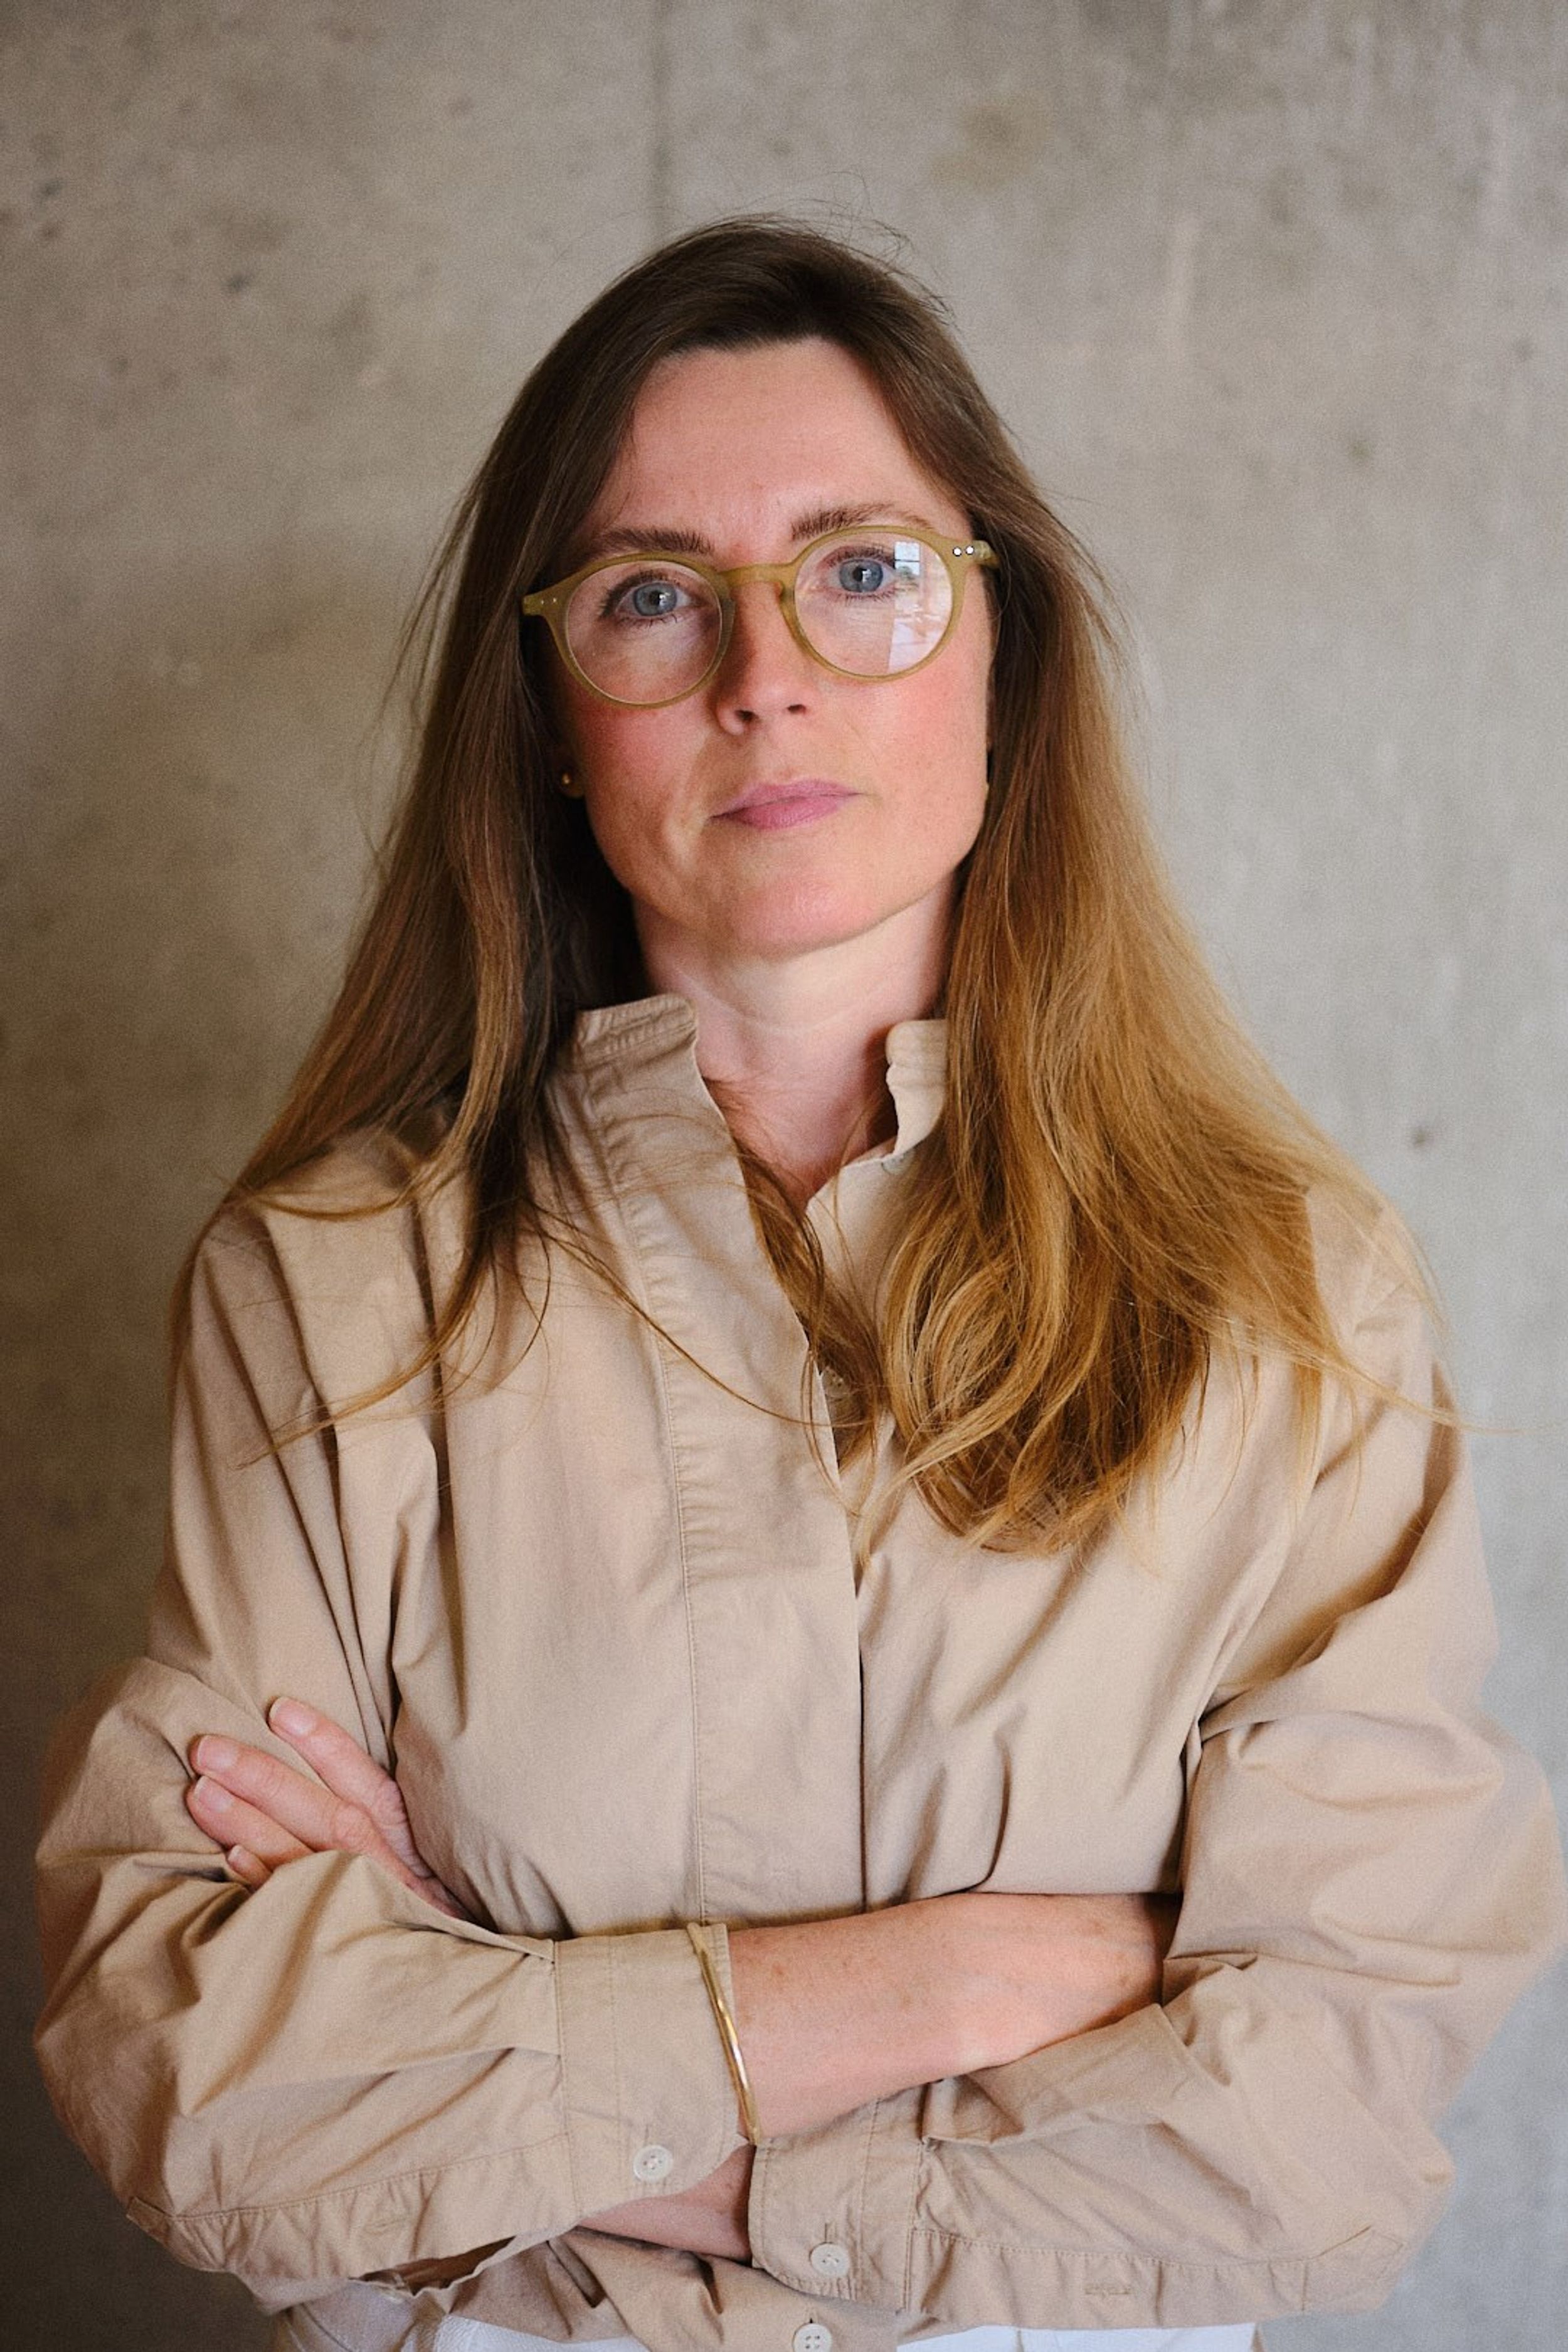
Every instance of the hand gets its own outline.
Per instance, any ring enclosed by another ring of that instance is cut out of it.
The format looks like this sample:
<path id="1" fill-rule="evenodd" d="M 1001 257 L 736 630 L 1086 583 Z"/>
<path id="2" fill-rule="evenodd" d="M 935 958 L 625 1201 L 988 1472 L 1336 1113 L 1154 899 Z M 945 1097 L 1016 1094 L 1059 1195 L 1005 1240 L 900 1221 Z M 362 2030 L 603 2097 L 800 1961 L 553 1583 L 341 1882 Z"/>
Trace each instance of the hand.
<path id="1" fill-rule="evenodd" d="M 280 1697 L 268 1712 L 268 1726 L 312 1767 L 318 1781 L 262 1749 L 222 1737 L 204 1735 L 194 1743 L 191 1760 L 200 1776 L 185 1792 L 186 1808 L 198 1827 L 222 1847 L 233 1874 L 252 1888 L 264 1885 L 275 1869 L 310 1852 L 340 1851 L 366 1855 L 445 1915 L 464 1920 L 469 1916 L 437 1878 L 416 1849 L 398 1786 L 342 1727 L 296 1700 Z"/>
<path id="2" fill-rule="evenodd" d="M 755 2150 L 749 2143 L 736 2148 L 713 2172 L 687 2190 L 665 2197 L 636 2200 L 584 2217 L 578 2226 L 643 2242 L 666 2245 L 708 2256 L 750 2261 L 751 2252 L 748 2221 L 750 2189 Z"/>

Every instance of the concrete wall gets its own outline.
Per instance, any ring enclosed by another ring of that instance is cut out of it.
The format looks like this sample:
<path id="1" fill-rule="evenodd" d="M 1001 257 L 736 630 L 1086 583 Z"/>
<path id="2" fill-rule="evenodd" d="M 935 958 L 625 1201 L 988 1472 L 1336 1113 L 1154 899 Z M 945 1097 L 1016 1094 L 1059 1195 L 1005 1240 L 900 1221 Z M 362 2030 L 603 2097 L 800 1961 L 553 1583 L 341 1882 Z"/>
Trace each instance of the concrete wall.
<path id="1" fill-rule="evenodd" d="M 329 986 L 384 802 L 386 748 L 374 723 L 395 627 L 443 513 L 528 364 L 609 272 L 668 230 L 722 209 L 774 203 L 880 216 L 905 230 L 1052 491 L 1121 580 L 1146 651 L 1155 799 L 1174 861 L 1226 977 L 1291 1082 L 1410 1212 L 1446 1286 L 1469 1408 L 1518 1432 L 1478 1445 L 1505 1650 L 1490 1688 L 1496 1712 L 1562 1769 L 1568 1384 L 1568 817 L 1561 777 L 1567 671 L 1568 17 L 1554 0 L 14 0 L 0 8 L 0 466 L 4 470 L 5 1026 L 7 1353 L 7 1723 L 25 1781 L 47 1721 L 100 1663 L 134 1646 L 161 1511 L 160 1312 L 180 1248 L 274 1103 Z M 1381 2315 L 1272 2329 L 1289 2352 L 1539 2352 L 1564 2309 L 1564 2066 L 1560 1982 L 1519 2011 L 1450 2117 L 1461 2180 L 1449 2217 Z M 10 1960 L 6 2159 L 17 2169 L 4 2301 L 22 2340 L 84 2351 L 260 2342 L 241 2296 L 176 2269 L 125 2224 L 48 2121 L 22 2045 L 37 1988 L 22 1945 Z M 19 1887 L 31 1809 L 10 1803 L 6 1864 Z"/>

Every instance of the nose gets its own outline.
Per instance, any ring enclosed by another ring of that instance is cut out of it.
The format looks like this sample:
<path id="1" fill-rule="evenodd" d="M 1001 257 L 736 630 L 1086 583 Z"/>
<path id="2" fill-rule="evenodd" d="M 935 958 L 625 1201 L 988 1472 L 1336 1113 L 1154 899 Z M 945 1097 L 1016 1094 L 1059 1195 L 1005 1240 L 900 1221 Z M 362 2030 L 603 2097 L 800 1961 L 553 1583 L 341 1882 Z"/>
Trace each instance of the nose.
<path id="1" fill-rule="evenodd" d="M 734 732 L 744 732 L 761 722 L 811 708 L 821 672 L 795 637 L 784 616 L 781 591 L 775 583 L 754 580 L 738 584 L 734 592 L 734 616 L 731 637 L 712 687 L 714 712 L 721 724 Z"/>

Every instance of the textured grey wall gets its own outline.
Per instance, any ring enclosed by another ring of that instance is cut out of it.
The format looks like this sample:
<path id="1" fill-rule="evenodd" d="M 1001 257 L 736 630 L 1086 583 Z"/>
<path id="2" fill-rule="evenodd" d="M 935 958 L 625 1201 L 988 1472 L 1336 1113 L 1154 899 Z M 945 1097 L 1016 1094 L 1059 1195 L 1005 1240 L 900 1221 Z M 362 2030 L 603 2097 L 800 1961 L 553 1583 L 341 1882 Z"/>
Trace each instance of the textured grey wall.
<path id="1" fill-rule="evenodd" d="M 100 1663 L 134 1646 L 161 1507 L 160 1314 L 181 1245 L 262 1123 L 323 1000 L 361 886 L 388 765 L 375 712 L 395 628 L 441 517 L 531 360 L 610 271 L 664 232 L 721 209 L 771 203 L 879 215 L 904 228 L 1049 487 L 1121 581 L 1146 653 L 1155 800 L 1177 868 L 1228 982 L 1291 1082 L 1410 1212 L 1446 1286 L 1470 1410 L 1525 1431 L 1478 1445 L 1505 1647 L 1492 1703 L 1562 1772 L 1568 1457 L 1568 813 L 1561 785 L 1568 641 L 1568 17 L 1557 0 L 16 0 L 0 9 L 0 467 L 4 468 L 5 1028 L 7 1359 L 7 1737 L 24 1784 L 47 1721 Z M 1447 2222 L 1379 2316 L 1275 2327 L 1278 2352 L 1540 2352 L 1568 2307 L 1562 1980 L 1519 2011 L 1450 2118 L 1461 2183 Z M 23 2044 L 37 1990 L 24 1939 L 9 1959 L 5 2159 L 17 2168 L 4 2300 L 20 2340 L 87 2352 L 258 2341 L 243 2302 L 145 2246 L 48 2124 Z M 31 1799 L 9 1805 L 5 1860 L 18 1912 Z"/>

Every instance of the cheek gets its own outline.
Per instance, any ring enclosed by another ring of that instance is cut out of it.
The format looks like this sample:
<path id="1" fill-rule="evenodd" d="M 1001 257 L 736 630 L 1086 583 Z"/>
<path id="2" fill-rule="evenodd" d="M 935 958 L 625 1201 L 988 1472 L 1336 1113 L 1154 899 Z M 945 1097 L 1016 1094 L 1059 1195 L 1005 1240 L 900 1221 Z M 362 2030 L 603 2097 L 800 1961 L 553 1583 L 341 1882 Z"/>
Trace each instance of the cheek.
<path id="1" fill-rule="evenodd" d="M 946 698 L 921 715 L 923 725 L 923 765 L 934 852 L 944 858 L 962 859 L 973 846 L 984 818 L 988 793 L 989 681 L 988 646 L 973 650 L 966 646 L 963 669 L 946 682 Z"/>
<path id="2" fill-rule="evenodd" d="M 586 694 L 574 683 L 569 690 L 558 695 L 559 729 L 568 760 L 578 771 L 579 782 L 587 787 L 591 806 L 612 797 L 620 799 L 622 781 L 656 772 L 657 761 L 648 758 L 649 748 L 644 740 L 648 722 L 638 715 L 622 711 Z"/>
<path id="3" fill-rule="evenodd" d="M 616 717 L 610 708 L 584 693 L 574 679 L 559 679 L 554 698 L 556 730 L 568 760 L 584 771 L 602 761 L 607 732 L 604 721 Z"/>
<path id="4" fill-rule="evenodd" d="M 973 793 L 984 797 L 989 733 L 989 668 L 983 647 L 963 646 L 961 660 L 943 677 L 940 658 L 930 670 L 909 682 L 910 700 L 901 714 L 903 740 L 927 776 L 945 786 L 944 797 L 960 803 Z"/>
<path id="5" fill-rule="evenodd" d="M 636 896 L 657 886 L 657 875 L 678 855 L 683 797 L 679 785 L 689 763 L 669 726 L 658 723 L 669 715 L 625 713 L 583 698 L 585 707 L 572 711 L 566 730 L 571 761 L 576 769 L 590 829 L 606 864 L 623 886 Z"/>
<path id="6" fill-rule="evenodd" d="M 657 792 L 659 782 L 675 772 L 690 749 L 691 714 L 683 704 L 648 712 L 618 707 L 590 693 L 564 670 L 557 677 L 553 705 L 558 732 L 567 754 L 591 785 Z"/>

